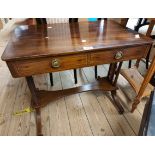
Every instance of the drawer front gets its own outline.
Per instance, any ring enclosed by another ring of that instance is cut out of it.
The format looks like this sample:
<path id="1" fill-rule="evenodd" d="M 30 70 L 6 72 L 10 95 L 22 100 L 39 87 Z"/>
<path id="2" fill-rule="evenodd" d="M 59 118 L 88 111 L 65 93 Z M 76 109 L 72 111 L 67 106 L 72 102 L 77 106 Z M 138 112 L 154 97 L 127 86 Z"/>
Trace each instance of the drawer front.
<path id="1" fill-rule="evenodd" d="M 123 49 L 110 50 L 104 51 L 100 51 L 95 53 L 91 53 L 90 55 L 90 59 L 89 64 L 91 65 L 104 64 L 112 62 L 125 61 L 125 60 L 138 59 L 144 57 L 146 57 L 147 53 L 149 49 L 149 45 L 145 45 L 145 46 L 132 47 Z"/>
<path id="2" fill-rule="evenodd" d="M 45 58 L 41 58 L 28 60 L 18 61 L 12 63 L 8 63 L 8 67 L 9 67 L 13 77 L 18 77 L 27 76 L 44 73 L 54 72 L 66 70 L 75 68 L 79 68 L 85 66 L 87 66 L 87 55 L 85 54 L 76 54 L 78 55 L 66 56 L 53 57 Z"/>

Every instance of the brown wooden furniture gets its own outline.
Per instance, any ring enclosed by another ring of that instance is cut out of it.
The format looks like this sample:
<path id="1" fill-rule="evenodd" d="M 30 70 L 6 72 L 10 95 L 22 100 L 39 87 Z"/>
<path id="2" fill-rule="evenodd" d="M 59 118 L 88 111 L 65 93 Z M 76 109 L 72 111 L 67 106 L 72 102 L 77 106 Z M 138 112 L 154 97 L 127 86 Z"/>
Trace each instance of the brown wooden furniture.
<path id="1" fill-rule="evenodd" d="M 139 20 L 137 24 L 134 29 L 136 31 L 142 34 L 152 38 L 153 39 L 155 39 L 155 29 L 154 25 L 155 23 L 155 19 L 151 18 L 150 19 L 148 18 L 139 18 Z M 146 58 L 146 69 L 148 69 L 150 60 L 150 55 L 152 47 L 150 47 L 150 49 Z M 129 64 L 129 68 L 131 68 L 131 64 L 132 62 L 130 59 Z"/>
<path id="2" fill-rule="evenodd" d="M 99 90 L 110 91 L 114 102 L 113 103 L 120 113 L 122 114 L 124 110 L 120 103 L 117 101 L 116 90 L 118 89 L 116 85 L 119 73 L 121 68 L 122 62 L 127 60 L 134 59 L 138 59 L 142 58 L 146 56 L 150 47 L 152 43 L 152 39 L 142 35 L 141 34 L 140 38 L 135 38 L 135 32 L 132 31 L 123 27 L 119 24 L 113 21 L 103 20 L 105 21 L 71 23 L 55 24 L 49 25 L 53 28 L 48 29 L 48 25 L 36 26 L 20 26 L 16 28 L 2 56 L 2 60 L 6 61 L 7 64 L 13 77 L 17 78 L 20 77 L 25 77 L 31 93 L 32 95 L 32 101 L 31 106 L 36 109 L 36 113 L 37 135 L 42 135 L 41 117 L 40 108 L 48 104 L 49 102 L 65 96 L 86 91 Z M 35 75 L 45 73 L 61 71 L 76 68 L 80 68 L 90 66 L 100 65 L 101 64 L 110 64 L 108 75 L 106 77 L 100 78 L 95 82 L 78 87 L 63 90 L 53 91 L 40 90 L 36 88 L 32 76 Z M 87 41 L 85 42 L 81 41 L 84 39 Z M 82 38 L 83 35 L 85 38 Z"/>
<path id="3" fill-rule="evenodd" d="M 131 112 L 135 112 L 134 111 L 139 103 L 140 103 L 141 98 L 144 97 L 149 96 L 151 92 L 152 90 L 153 92 L 154 87 L 150 84 L 149 83 L 152 77 L 155 72 L 155 56 L 150 66 L 147 73 L 143 79 L 143 76 L 139 73 L 138 68 L 140 60 L 141 59 L 138 59 L 135 66 L 131 68 L 127 69 L 123 69 L 122 68 L 121 73 L 127 80 L 133 88 L 135 91 L 137 95 L 133 103 Z M 147 34 L 150 34 L 153 28 L 155 21 L 154 23 L 154 19 L 153 18 L 150 22 L 150 23 Z M 147 57 L 150 51 L 151 45 L 149 48 L 149 51 L 146 57 Z M 145 35 L 148 36 L 150 35 Z"/>
<path id="4" fill-rule="evenodd" d="M 155 26 L 154 28 L 155 23 L 155 19 L 152 18 L 148 19 L 150 18 L 145 18 L 146 22 L 146 23 L 139 28 L 138 32 L 147 36 L 152 37 L 150 38 L 155 39 Z M 146 69 L 148 69 L 150 60 L 150 56 L 152 49 L 151 51 L 152 47 L 151 47 L 146 58 Z"/>
<path id="5" fill-rule="evenodd" d="M 127 27 L 137 32 L 138 32 L 139 28 L 144 25 L 147 24 L 147 20 L 146 20 L 143 18 L 141 18 L 137 19 L 136 24 L 135 22 L 133 26 L 133 23 L 129 23 L 134 19 L 129 18 L 127 21 L 128 22 L 124 25 Z M 132 60 L 129 60 L 129 68 L 131 68 L 132 62 Z"/>
<path id="6" fill-rule="evenodd" d="M 144 77 L 141 85 L 140 86 L 139 90 L 135 99 L 134 100 L 133 105 L 132 103 L 132 108 L 131 112 L 135 112 L 134 111 L 139 103 L 140 103 L 141 98 L 144 96 L 145 92 L 145 90 L 146 90 L 150 91 L 146 93 L 149 94 L 150 94 L 153 89 L 153 87 L 150 87 L 149 83 L 151 79 L 155 72 L 155 56 L 154 58 L 148 70 L 148 71 Z M 138 72 L 136 68 L 135 72 Z M 130 80 L 132 78 L 131 76 Z M 128 76 L 127 74 L 126 76 Z M 149 89 L 150 88 L 152 89 Z"/>

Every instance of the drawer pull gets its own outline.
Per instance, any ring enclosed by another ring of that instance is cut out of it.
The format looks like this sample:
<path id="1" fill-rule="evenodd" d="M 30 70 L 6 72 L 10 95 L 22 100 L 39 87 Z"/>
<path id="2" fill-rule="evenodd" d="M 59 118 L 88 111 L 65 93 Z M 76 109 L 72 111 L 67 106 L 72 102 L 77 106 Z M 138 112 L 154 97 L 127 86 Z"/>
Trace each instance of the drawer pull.
<path id="1" fill-rule="evenodd" d="M 60 61 L 57 59 L 53 59 L 52 62 L 52 67 L 55 68 L 59 68 L 60 66 Z"/>
<path id="2" fill-rule="evenodd" d="M 122 58 L 123 57 L 123 53 L 120 51 L 116 53 L 115 58 L 116 60 L 117 58 L 117 60 Z"/>

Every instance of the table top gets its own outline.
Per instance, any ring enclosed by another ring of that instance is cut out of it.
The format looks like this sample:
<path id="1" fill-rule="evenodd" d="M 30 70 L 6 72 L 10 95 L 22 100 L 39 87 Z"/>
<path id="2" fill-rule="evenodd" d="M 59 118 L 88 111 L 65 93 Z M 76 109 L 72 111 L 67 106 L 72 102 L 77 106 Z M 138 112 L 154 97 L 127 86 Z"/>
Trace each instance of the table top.
<path id="1" fill-rule="evenodd" d="M 152 39 L 147 37 L 143 35 L 138 35 L 138 33 L 130 29 L 126 28 L 115 22 L 110 20 L 102 20 L 95 22 L 87 22 L 65 23 L 60 23 L 48 25 L 30 25 L 32 26 L 24 25 L 20 25 L 12 32 L 11 37 L 7 46 L 2 56 L 2 60 L 7 61 L 15 60 L 20 59 L 27 59 L 31 58 L 63 55 L 74 54 L 82 52 L 91 52 L 95 50 L 102 50 L 114 48 L 118 48 L 152 43 Z"/>

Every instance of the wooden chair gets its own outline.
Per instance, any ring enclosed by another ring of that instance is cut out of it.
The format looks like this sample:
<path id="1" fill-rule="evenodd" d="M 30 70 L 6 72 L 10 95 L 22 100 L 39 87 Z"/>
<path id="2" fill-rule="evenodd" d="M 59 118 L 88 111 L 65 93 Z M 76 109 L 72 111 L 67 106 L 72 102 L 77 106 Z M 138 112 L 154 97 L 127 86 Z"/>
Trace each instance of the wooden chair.
<path id="1" fill-rule="evenodd" d="M 143 19 L 141 18 L 129 18 L 127 22 L 126 27 L 136 31 L 138 32 L 138 31 L 140 24 L 142 21 L 141 20 Z"/>
<path id="2" fill-rule="evenodd" d="M 134 67 L 127 69 L 121 69 L 121 72 L 120 72 L 123 77 L 128 81 L 136 93 L 137 95 L 132 106 L 132 111 L 131 109 L 132 113 L 136 108 L 138 104 L 139 104 L 142 97 L 145 97 L 150 95 L 151 91 L 153 91 L 154 87 L 150 84 L 149 83 L 149 82 L 155 71 L 155 56 L 151 64 L 147 73 L 143 79 L 143 76 L 139 73 L 138 68 L 140 60 L 137 60 L 137 61 Z M 150 22 L 146 35 L 149 36 L 151 33 L 153 29 L 154 23 L 155 25 L 155 20 L 153 19 L 151 19 Z"/>
<path id="3" fill-rule="evenodd" d="M 144 25 L 139 28 L 138 32 L 147 36 L 152 37 L 150 38 L 154 39 L 154 41 L 153 45 L 150 49 L 148 54 L 146 58 L 146 69 L 148 69 L 150 60 L 150 54 L 154 51 L 155 52 L 154 48 L 155 40 L 155 25 L 154 27 L 155 20 L 154 22 L 155 18 L 153 21 L 153 19 L 149 19 L 151 20 Z"/>
<path id="4" fill-rule="evenodd" d="M 61 23 L 67 23 L 70 22 L 68 23 L 74 22 L 78 22 L 78 18 L 36 18 L 36 23 L 39 24 L 46 24 Z M 76 69 L 72 70 L 74 71 L 74 81 L 76 85 L 77 83 L 77 70 Z M 51 86 L 53 86 L 53 74 L 51 73 L 49 73 L 50 77 Z"/>
<path id="5" fill-rule="evenodd" d="M 145 18 L 139 18 L 139 19 L 136 26 L 135 25 L 134 30 L 140 33 L 150 37 L 153 39 L 155 39 L 155 27 L 152 27 L 154 28 L 150 31 L 147 31 L 150 23 L 151 18 L 150 20 Z M 150 53 L 153 53 L 153 50 L 155 55 L 155 53 L 154 44 L 150 49 L 148 54 L 146 58 L 146 68 L 147 70 L 149 65 L 150 59 Z M 132 62 L 130 59 L 129 64 L 129 68 L 131 68 L 131 64 Z"/>

